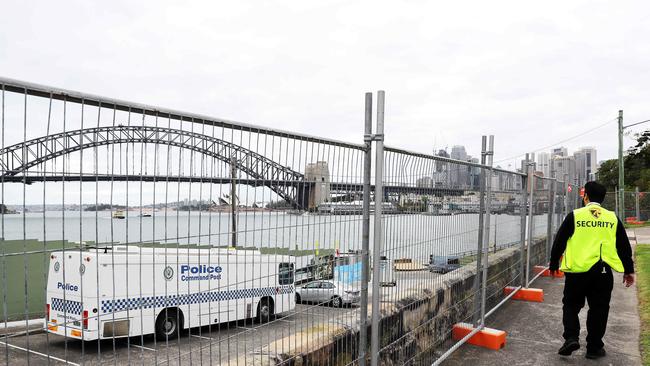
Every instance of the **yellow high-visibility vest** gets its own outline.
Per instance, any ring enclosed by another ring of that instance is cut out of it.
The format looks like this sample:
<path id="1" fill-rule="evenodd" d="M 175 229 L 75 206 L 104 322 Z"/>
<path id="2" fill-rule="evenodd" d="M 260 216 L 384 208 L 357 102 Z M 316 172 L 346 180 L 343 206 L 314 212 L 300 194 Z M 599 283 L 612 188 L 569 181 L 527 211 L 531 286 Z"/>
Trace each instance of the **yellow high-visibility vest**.
<path id="1" fill-rule="evenodd" d="M 616 234 L 618 222 L 616 215 L 612 212 L 596 204 L 591 203 L 584 207 L 573 211 L 575 228 L 574 232 L 568 241 L 567 246 L 561 264 L 560 269 L 565 272 L 574 273 L 586 272 L 595 264 L 601 260 L 606 263 L 614 270 L 618 272 L 623 272 L 624 268 L 616 250 Z"/>

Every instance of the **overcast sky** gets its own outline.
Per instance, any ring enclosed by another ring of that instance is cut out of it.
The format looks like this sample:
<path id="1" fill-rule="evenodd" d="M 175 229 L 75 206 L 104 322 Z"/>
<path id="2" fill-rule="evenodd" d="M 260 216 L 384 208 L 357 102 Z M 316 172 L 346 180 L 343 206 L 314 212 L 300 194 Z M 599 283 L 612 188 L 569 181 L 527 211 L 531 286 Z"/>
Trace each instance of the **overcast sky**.
<path id="1" fill-rule="evenodd" d="M 650 46 L 650 3 L 589 1 L 558 2 L 486 1 L 434 2 L 277 1 L 177 2 L 153 1 L 78 1 L 4 2 L 0 27 L 0 72 L 2 76 L 288 130 L 361 143 L 362 139 L 364 91 L 387 90 L 386 144 L 423 152 L 457 144 L 465 145 L 470 155 L 479 153 L 481 134 L 495 134 L 497 161 L 550 145 L 616 118 L 618 109 L 624 109 L 626 123 L 650 118 Z M 588 144 L 597 147 L 599 161 L 616 156 L 616 123 L 610 125 L 564 144 L 571 150 Z"/>

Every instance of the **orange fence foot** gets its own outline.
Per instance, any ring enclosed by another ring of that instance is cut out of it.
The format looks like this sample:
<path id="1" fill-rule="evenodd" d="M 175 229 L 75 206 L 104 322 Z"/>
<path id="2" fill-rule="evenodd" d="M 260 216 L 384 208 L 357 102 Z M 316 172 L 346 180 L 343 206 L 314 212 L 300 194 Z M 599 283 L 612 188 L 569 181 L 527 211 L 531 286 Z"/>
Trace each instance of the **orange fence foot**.
<path id="1" fill-rule="evenodd" d="M 525 301 L 538 302 L 544 302 L 544 296 L 543 289 L 531 288 L 522 288 L 514 295 L 513 295 L 512 299 Z M 516 287 L 508 286 L 504 288 L 504 292 L 506 296 L 515 291 Z"/>
<path id="2" fill-rule="evenodd" d="M 506 343 L 506 332 L 503 331 L 485 327 L 470 338 L 467 343 L 478 346 L 494 350 L 498 350 L 504 347 Z M 474 330 L 474 328 L 471 324 L 465 323 L 458 323 L 453 326 L 452 332 L 452 336 L 455 341 L 460 340 Z"/>
<path id="3" fill-rule="evenodd" d="M 551 273 L 549 269 L 547 267 L 541 266 L 534 266 L 532 271 L 536 274 L 542 273 L 541 276 L 544 277 L 551 277 Z M 564 277 L 564 273 L 562 271 L 558 271 L 557 274 L 554 274 L 553 277 L 558 278 L 562 278 Z"/>

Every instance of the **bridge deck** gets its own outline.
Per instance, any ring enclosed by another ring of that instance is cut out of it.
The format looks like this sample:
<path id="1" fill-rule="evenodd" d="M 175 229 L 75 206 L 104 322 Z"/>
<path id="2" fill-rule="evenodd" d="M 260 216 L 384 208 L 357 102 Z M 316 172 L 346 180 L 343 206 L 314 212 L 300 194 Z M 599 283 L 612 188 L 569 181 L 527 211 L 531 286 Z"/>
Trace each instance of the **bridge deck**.
<path id="1" fill-rule="evenodd" d="M 0 180 L 6 183 L 23 183 L 30 184 L 44 182 L 59 182 L 63 181 L 70 182 L 76 181 L 89 182 L 103 181 L 156 182 L 167 182 L 174 183 L 181 182 L 231 184 L 232 178 L 226 177 L 215 177 L 156 175 L 134 175 L 116 174 L 112 175 L 100 174 L 88 174 L 44 175 L 30 174 L 25 176 L 19 175 L 0 177 Z M 408 193 L 437 195 L 458 196 L 464 193 L 464 189 L 407 186 L 386 184 L 383 188 L 385 193 Z M 265 186 L 271 184 L 287 187 L 312 187 L 316 182 L 303 180 L 254 179 L 238 178 L 236 183 L 254 186 Z M 337 193 L 354 193 L 363 191 L 363 183 L 330 182 L 330 191 Z M 370 185 L 371 191 L 374 191 L 374 185 Z"/>

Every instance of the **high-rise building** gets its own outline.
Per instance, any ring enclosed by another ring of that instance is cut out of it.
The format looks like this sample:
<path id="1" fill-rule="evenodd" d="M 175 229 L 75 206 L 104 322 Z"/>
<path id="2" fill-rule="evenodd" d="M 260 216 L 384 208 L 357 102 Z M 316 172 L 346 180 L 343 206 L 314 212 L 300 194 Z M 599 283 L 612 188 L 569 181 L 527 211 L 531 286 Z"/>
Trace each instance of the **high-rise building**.
<path id="1" fill-rule="evenodd" d="M 586 157 L 584 151 L 579 150 L 574 152 L 573 156 L 575 160 L 576 164 L 576 174 L 577 184 L 581 186 L 586 182 Z"/>
<path id="2" fill-rule="evenodd" d="M 578 184 L 576 170 L 576 162 L 574 157 L 564 156 L 554 156 L 552 159 L 552 165 L 558 180 L 564 181 L 568 183 L 574 184 Z"/>
<path id="3" fill-rule="evenodd" d="M 469 183 L 470 189 L 475 190 L 481 189 L 480 188 L 480 182 L 481 168 L 474 166 L 469 166 Z M 480 159 L 476 158 L 471 158 L 471 157 L 467 160 L 473 163 L 478 164 Z"/>
<path id="4" fill-rule="evenodd" d="M 546 152 L 541 152 L 537 154 L 537 170 L 542 172 L 544 177 L 551 177 L 551 157 L 550 153 Z"/>
<path id="5" fill-rule="evenodd" d="M 585 177 L 586 181 L 593 180 L 595 179 L 595 174 L 597 173 L 599 166 L 597 159 L 597 150 L 593 147 L 584 147 L 579 150 L 584 153 L 585 159 Z"/>
<path id="6" fill-rule="evenodd" d="M 427 176 L 419 178 L 416 181 L 416 187 L 421 188 L 429 188 L 434 187 L 434 181 L 432 177 L 428 177 Z"/>
<path id="7" fill-rule="evenodd" d="M 558 148 L 553 148 L 551 151 L 551 156 L 553 157 L 557 156 L 568 157 L 568 151 L 566 147 L 556 147 Z"/>
<path id="8" fill-rule="evenodd" d="M 533 171 L 535 171 L 537 167 L 535 160 L 535 154 L 533 153 L 529 153 L 531 154 L 527 154 L 529 159 L 528 164 L 530 164 L 530 166 L 532 166 Z M 520 165 L 521 163 L 521 172 L 526 173 L 527 173 L 529 168 L 526 164 L 527 163 L 525 159 L 522 159 Z"/>
<path id="9" fill-rule="evenodd" d="M 462 145 L 456 145 L 452 147 L 451 153 L 451 157 L 452 159 L 466 161 L 467 159 L 467 155 L 465 147 Z"/>
<path id="10" fill-rule="evenodd" d="M 576 173 L 577 181 L 579 185 L 584 185 L 588 181 L 595 179 L 595 174 L 598 170 L 598 166 L 596 149 L 592 147 L 583 147 L 578 150 L 574 153 L 574 157 L 576 162 Z"/>
<path id="11" fill-rule="evenodd" d="M 447 163 L 440 161 L 436 161 L 435 166 L 437 172 L 441 172 L 447 169 L 448 165 Z M 444 158 L 448 158 L 450 157 L 446 150 L 442 149 L 440 149 L 436 155 Z"/>
<path id="12" fill-rule="evenodd" d="M 451 164 L 450 169 L 451 185 L 457 188 L 464 188 L 468 186 L 469 180 L 469 172 L 466 165 L 455 164 Z M 460 145 L 456 145 L 452 147 L 451 154 L 451 158 L 457 160 L 465 162 L 468 158 L 466 151 L 464 146 Z"/>

